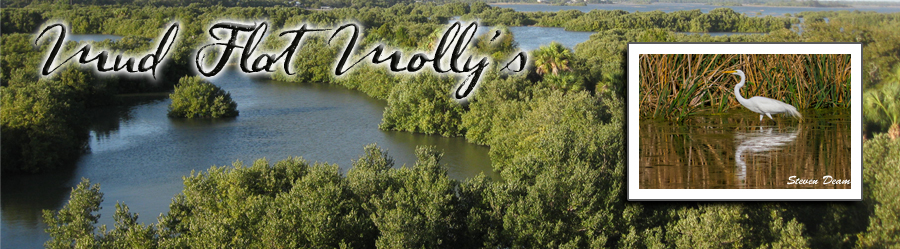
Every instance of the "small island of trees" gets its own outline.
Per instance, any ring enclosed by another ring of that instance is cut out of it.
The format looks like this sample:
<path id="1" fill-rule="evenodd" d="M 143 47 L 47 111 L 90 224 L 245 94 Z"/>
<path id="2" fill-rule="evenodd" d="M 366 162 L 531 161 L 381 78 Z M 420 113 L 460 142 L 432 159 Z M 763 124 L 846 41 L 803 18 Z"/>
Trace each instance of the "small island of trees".
<path id="1" fill-rule="evenodd" d="M 169 95 L 172 102 L 169 107 L 168 116 L 175 118 L 217 118 L 234 117 L 238 116 L 237 104 L 232 100 L 229 93 L 209 82 L 197 76 L 188 76 L 180 79 L 173 93 Z"/>

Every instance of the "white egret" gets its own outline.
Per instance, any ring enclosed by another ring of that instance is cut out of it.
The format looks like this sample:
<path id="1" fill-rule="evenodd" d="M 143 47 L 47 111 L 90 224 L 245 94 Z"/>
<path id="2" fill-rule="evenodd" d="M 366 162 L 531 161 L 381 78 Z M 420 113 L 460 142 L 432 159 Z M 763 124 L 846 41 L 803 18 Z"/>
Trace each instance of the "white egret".
<path id="1" fill-rule="evenodd" d="M 726 71 L 723 73 L 729 73 L 740 76 L 740 82 L 735 86 L 734 93 L 739 103 L 748 109 L 752 111 L 760 114 L 760 121 L 763 121 L 763 114 L 773 120 L 771 114 L 785 113 L 786 115 L 796 117 L 802 119 L 801 115 L 794 106 L 785 103 L 781 101 L 765 97 L 756 96 L 749 99 L 744 99 L 740 93 L 740 89 L 745 85 L 745 75 L 743 71 L 739 70 L 733 71 Z"/>

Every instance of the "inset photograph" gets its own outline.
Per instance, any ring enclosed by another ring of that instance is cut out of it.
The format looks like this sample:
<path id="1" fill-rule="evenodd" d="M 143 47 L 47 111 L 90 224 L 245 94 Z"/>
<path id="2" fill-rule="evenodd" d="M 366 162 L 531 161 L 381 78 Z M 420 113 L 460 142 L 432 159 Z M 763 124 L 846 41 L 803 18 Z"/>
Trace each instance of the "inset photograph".
<path id="1" fill-rule="evenodd" d="M 852 131 L 861 127 L 859 96 L 859 71 L 861 48 L 859 44 L 629 44 L 629 200 L 861 200 L 860 133 Z"/>

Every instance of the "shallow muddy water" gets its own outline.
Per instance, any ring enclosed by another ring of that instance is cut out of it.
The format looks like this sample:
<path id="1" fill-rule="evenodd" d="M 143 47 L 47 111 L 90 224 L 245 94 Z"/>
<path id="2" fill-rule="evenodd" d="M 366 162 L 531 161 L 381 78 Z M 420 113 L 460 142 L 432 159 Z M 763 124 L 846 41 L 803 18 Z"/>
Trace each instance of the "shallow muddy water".
<path id="1" fill-rule="evenodd" d="M 652 120 L 641 120 L 640 125 L 640 188 L 649 189 L 781 189 L 804 188 L 849 189 L 851 184 L 836 184 L 838 180 L 850 180 L 850 127 L 849 110 L 826 110 L 804 113 L 804 120 L 800 121 L 778 115 L 774 121 L 767 118 L 760 123 L 758 114 L 747 111 L 734 111 L 730 113 L 699 115 L 681 124 Z"/>

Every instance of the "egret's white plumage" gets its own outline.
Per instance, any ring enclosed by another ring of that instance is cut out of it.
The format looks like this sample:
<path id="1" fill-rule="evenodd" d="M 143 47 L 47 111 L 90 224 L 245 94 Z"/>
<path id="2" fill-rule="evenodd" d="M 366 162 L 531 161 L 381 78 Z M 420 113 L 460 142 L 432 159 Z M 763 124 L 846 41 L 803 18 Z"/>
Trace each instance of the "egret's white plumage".
<path id="1" fill-rule="evenodd" d="M 745 82 L 745 75 L 743 71 L 739 70 L 733 71 L 726 71 L 723 73 L 729 73 L 740 76 L 740 82 L 735 86 L 734 93 L 739 103 L 748 109 L 752 111 L 760 114 L 760 121 L 763 121 L 763 115 L 768 116 L 769 118 L 774 120 L 770 114 L 775 114 L 784 113 L 789 116 L 797 117 L 802 119 L 802 115 L 797 110 L 794 106 L 785 103 L 781 101 L 765 97 L 756 96 L 749 99 L 744 99 L 740 93 L 740 88 L 744 86 Z"/>

